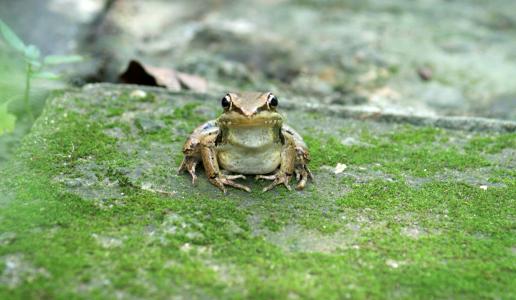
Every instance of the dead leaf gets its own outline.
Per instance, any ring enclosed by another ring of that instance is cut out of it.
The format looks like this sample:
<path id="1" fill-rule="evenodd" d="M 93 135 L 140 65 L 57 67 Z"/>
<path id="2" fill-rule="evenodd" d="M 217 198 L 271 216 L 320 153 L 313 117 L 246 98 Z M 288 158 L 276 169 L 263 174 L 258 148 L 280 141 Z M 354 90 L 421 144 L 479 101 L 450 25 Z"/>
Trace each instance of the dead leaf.
<path id="1" fill-rule="evenodd" d="M 179 91 L 183 89 L 192 90 L 198 92 L 207 92 L 207 82 L 205 78 L 190 74 L 178 72 L 172 69 L 152 66 L 140 63 L 139 61 L 131 60 L 128 65 L 126 70 L 119 76 L 120 80 L 125 83 L 164 87 L 173 91 Z"/>
<path id="2" fill-rule="evenodd" d="M 203 78 L 198 76 L 180 72 L 177 72 L 177 79 L 178 77 L 180 83 L 186 87 L 187 89 L 200 92 L 206 92 L 207 90 L 208 85 L 207 84 L 207 80 Z"/>
<path id="3" fill-rule="evenodd" d="M 161 86 L 173 91 L 181 91 L 181 85 L 177 76 L 177 72 L 173 70 L 164 68 L 155 67 L 142 65 L 144 70 L 151 76 L 155 78 L 156 81 L 156 85 Z"/>

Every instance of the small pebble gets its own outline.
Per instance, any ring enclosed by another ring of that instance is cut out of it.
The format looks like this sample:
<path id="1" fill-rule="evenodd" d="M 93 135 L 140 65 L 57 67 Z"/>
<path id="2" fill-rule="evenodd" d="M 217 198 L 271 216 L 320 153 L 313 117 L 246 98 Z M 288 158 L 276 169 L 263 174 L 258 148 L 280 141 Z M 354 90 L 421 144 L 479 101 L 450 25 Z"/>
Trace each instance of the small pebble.
<path id="1" fill-rule="evenodd" d="M 338 163 L 335 168 L 334 170 L 334 174 L 339 174 L 343 172 L 347 167 L 347 165 L 340 163 Z"/>
<path id="2" fill-rule="evenodd" d="M 145 91 L 141 90 L 134 90 L 130 93 L 130 97 L 132 98 L 139 99 L 144 98 L 148 95 L 147 94 Z"/>
<path id="3" fill-rule="evenodd" d="M 386 265 L 392 268 L 397 268 L 399 267 L 399 263 L 398 262 L 391 259 L 389 259 L 386 261 Z"/>

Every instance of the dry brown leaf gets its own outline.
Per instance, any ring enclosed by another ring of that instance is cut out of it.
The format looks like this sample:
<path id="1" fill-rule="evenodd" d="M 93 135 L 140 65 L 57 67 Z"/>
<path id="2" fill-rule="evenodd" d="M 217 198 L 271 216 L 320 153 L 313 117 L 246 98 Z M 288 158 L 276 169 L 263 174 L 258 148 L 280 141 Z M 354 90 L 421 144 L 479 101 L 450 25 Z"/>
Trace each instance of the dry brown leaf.
<path id="1" fill-rule="evenodd" d="M 208 87 L 208 85 L 207 80 L 203 78 L 198 76 L 180 72 L 176 73 L 178 79 L 181 84 L 182 85 L 186 87 L 187 89 L 199 92 L 206 92 Z"/>
<path id="2" fill-rule="evenodd" d="M 140 63 L 139 61 L 131 60 L 126 69 L 119 77 L 122 82 L 126 83 L 135 84 L 164 87 L 173 91 L 179 91 L 183 89 L 193 90 L 197 92 L 206 92 L 208 84 L 205 78 L 190 74 L 178 72 L 172 69 L 152 66 Z"/>

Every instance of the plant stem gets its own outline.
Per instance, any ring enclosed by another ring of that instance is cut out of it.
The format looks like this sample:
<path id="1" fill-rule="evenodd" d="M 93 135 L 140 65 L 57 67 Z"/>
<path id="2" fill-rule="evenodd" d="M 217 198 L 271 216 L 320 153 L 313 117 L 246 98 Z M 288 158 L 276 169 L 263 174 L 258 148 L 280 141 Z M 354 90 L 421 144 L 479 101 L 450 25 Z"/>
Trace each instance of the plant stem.
<path id="1" fill-rule="evenodd" d="M 34 116 L 30 105 L 30 94 L 31 82 L 30 82 L 32 74 L 32 67 L 30 63 L 27 63 L 26 76 L 25 89 L 24 94 L 24 98 L 25 108 L 31 122 L 35 121 L 34 120 Z"/>

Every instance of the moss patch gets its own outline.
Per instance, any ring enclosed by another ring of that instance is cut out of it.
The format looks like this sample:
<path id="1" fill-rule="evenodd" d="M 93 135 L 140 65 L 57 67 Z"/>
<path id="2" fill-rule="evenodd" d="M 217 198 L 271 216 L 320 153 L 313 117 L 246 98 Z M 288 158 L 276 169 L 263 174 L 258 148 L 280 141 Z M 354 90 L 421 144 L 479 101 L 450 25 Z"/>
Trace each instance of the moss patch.
<path id="1" fill-rule="evenodd" d="M 217 105 L 183 94 L 155 95 L 148 101 L 134 101 L 124 98 L 130 91 L 117 89 L 106 91 L 100 88 L 81 92 L 70 92 L 53 99 L 20 150 L 18 158 L 0 172 L 0 208 L 0 299 L 47 298 L 168 298 L 174 296 L 189 298 L 273 299 L 294 298 L 340 299 L 348 298 L 512 298 L 516 293 L 513 282 L 515 245 L 514 220 L 516 186 L 513 171 L 502 158 L 504 152 L 514 148 L 509 135 L 483 135 L 407 126 L 380 128 L 375 124 L 324 118 L 315 120 L 301 114 L 292 118 L 291 125 L 305 135 L 313 157 L 311 165 L 318 180 L 301 193 L 278 188 L 268 193 L 259 192 L 266 183 L 249 179 L 244 182 L 254 188 L 251 194 L 232 189 L 226 197 L 207 182 L 201 168 L 198 186 L 192 188 L 188 175 L 174 175 L 185 132 L 217 114 Z M 486 169 L 486 180 L 503 184 L 483 187 L 458 180 L 440 179 L 443 169 L 465 174 Z M 146 133 L 135 125 L 135 119 L 161 120 L 164 124 L 158 132 Z M 345 162 L 349 168 L 339 175 L 326 167 Z M 102 102 L 103 108 L 81 101 L 82 97 Z M 107 108 L 118 105 L 125 108 L 115 115 Z M 348 129 L 329 131 L 326 122 Z M 408 178 L 420 177 L 422 184 L 411 185 Z M 117 192 L 90 195 L 99 188 Z M 341 141 L 352 136 L 354 143 Z M 114 135 L 113 128 L 122 128 Z"/>
<path id="2" fill-rule="evenodd" d="M 467 144 L 466 149 L 473 151 L 488 153 L 498 153 L 505 149 L 509 148 L 516 149 L 516 133 L 511 133 L 509 134 L 503 134 L 499 136 L 492 136 L 476 137 L 471 139 Z"/>
<path id="3" fill-rule="evenodd" d="M 445 169 L 465 170 L 469 168 L 487 167 L 490 163 L 476 151 L 470 147 L 463 149 L 459 146 L 447 143 L 449 135 L 445 131 L 432 128 L 424 128 L 404 127 L 393 133 L 384 134 L 380 136 L 374 135 L 367 131 L 362 133 L 360 137 L 362 144 L 356 145 L 345 145 L 335 136 L 327 135 L 323 133 L 305 136 L 307 143 L 314 154 L 313 164 L 316 168 L 325 165 L 333 166 L 338 163 L 353 164 L 374 164 L 376 169 L 389 173 L 396 174 L 406 173 L 420 177 L 429 176 Z M 499 140 L 506 140 L 505 134 Z"/>

